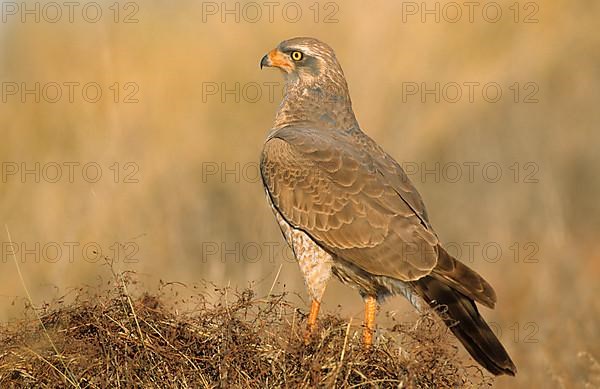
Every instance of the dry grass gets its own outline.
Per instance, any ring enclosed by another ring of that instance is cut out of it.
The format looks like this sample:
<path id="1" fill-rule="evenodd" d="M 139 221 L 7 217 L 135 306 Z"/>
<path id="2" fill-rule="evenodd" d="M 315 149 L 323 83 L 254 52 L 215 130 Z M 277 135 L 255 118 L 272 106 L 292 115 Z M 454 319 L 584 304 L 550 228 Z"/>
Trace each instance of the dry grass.
<path id="1" fill-rule="evenodd" d="M 259 182 L 218 175 L 202 176 L 204 162 L 230 169 L 256 163 L 281 95 L 252 102 L 214 96 L 203 102 L 202 83 L 210 82 L 228 85 L 283 81 L 276 72 L 259 71 L 258 60 L 282 39 L 300 35 L 313 35 L 332 44 L 345 70 L 360 126 L 399 161 L 428 165 L 499 162 L 504 173 L 500 183 L 484 182 L 479 168 L 474 182 L 467 182 L 467 169 L 458 183 L 411 175 L 428 208 L 432 222 L 442 241 L 462 244 L 462 260 L 482 274 L 498 293 L 497 309 L 481 313 L 503 333 L 499 336 L 520 370 L 517 377 L 496 379 L 497 388 L 566 387 L 600 387 L 600 302 L 597 285 L 600 278 L 600 181 L 598 177 L 600 133 L 600 35 L 597 30 L 600 1 L 540 1 L 539 24 L 512 23 L 511 0 L 500 1 L 505 15 L 500 23 L 421 23 L 417 14 L 411 23 L 400 23 L 402 7 L 409 2 L 379 2 L 375 7 L 358 0 L 339 2 L 339 23 L 312 23 L 311 2 L 303 3 L 305 17 L 301 23 L 285 23 L 279 16 L 274 23 L 221 23 L 218 15 L 208 23 L 201 23 L 202 1 L 140 2 L 139 24 L 114 23 L 108 8 L 114 1 L 103 0 L 103 22 L 21 23 L 18 14 L 0 27 L 0 73 L 3 82 L 27 83 L 99 82 L 105 95 L 98 104 L 82 101 L 80 88 L 72 104 L 65 93 L 59 103 L 23 101 L 17 96 L 0 105 L 0 162 L 36 164 L 78 162 L 75 180 L 54 183 L 13 176 L 0 184 L 0 226 L 8 225 L 14 241 L 25 246 L 16 256 L 35 305 L 71 286 L 94 283 L 99 274 L 98 265 L 83 255 L 83 245 L 94 241 L 124 269 L 135 270 L 154 295 L 159 278 L 192 284 L 201 279 L 245 289 L 251 283 L 257 295 L 267 295 L 280 266 L 279 281 L 273 290 L 306 293 L 296 262 L 286 260 L 285 245 Z M 468 102 L 466 89 L 459 103 L 402 101 L 403 82 L 470 82 L 500 82 L 504 93 L 501 103 L 484 102 L 479 92 L 474 103 Z M 22 316 L 22 305 L 10 303 L 24 292 L 12 259 L 3 248 L 0 258 L 0 322 Z M 358 325 L 362 313 L 360 296 L 334 281 L 330 282 L 322 307 Z M 508 88 L 516 82 L 539 84 L 538 104 L 515 103 Z M 114 103 L 110 85 L 137 82 L 139 104 Z M 514 182 L 510 166 L 531 161 L 539 165 L 538 183 L 530 183 Z M 89 183 L 81 178 L 81 165 L 98 162 L 104 174 L 98 183 Z M 54 241 L 63 249 L 60 260 L 46 260 L 41 253 L 25 254 Z M 498 241 L 503 251 L 497 262 L 483 260 L 483 245 Z M 138 165 L 137 183 L 123 183 L 127 161 Z M 413 309 L 399 298 L 382 306 L 382 311 Z M 243 248 L 258 244 L 262 251 L 257 260 L 245 260 Z M 529 241 L 537 246 L 536 263 L 523 263 Z M 121 180 L 115 184 L 111 165 L 120 163 Z M 73 259 L 68 256 L 67 242 L 78 242 Z M 218 246 L 218 253 L 206 256 L 205 243 Z M 470 262 L 466 244 L 479 243 Z M 38 324 L 30 323 L 31 336 L 41 336 Z M 383 327 L 394 326 L 381 314 L 377 322 Z M 62 354 L 60 333 L 51 334 Z M 516 261 L 511 247 L 518 243 L 520 261 Z M 304 307 L 293 294 L 288 296 L 292 305 Z M 125 263 L 133 243 L 139 250 Z M 274 255 L 269 254 L 267 243 L 276 243 Z M 129 247 L 116 253 L 117 242 Z M 521 1 L 522 16 L 529 1 Z M 52 361 L 51 352 L 39 354 Z"/>
<path id="2" fill-rule="evenodd" d="M 132 273 L 116 275 L 104 288 L 85 287 L 74 291 L 70 295 L 36 310 L 29 305 L 26 318 L 0 328 L 0 387 L 71 387 L 92 388 L 115 387 L 186 387 L 203 388 L 228 386 L 250 388 L 279 387 L 398 387 L 425 388 L 479 386 L 490 383 L 478 367 L 469 367 L 458 358 L 456 350 L 449 342 L 449 333 L 431 312 L 423 315 L 416 323 L 399 323 L 381 331 L 378 345 L 371 351 L 364 351 L 360 343 L 360 327 L 352 326 L 338 315 L 323 314 L 318 333 L 305 345 L 304 336 L 306 313 L 293 304 L 282 294 L 259 298 L 249 289 L 238 292 L 209 285 L 189 287 L 164 283 L 156 295 L 140 292 Z M 179 310 L 182 305 L 193 308 Z"/>

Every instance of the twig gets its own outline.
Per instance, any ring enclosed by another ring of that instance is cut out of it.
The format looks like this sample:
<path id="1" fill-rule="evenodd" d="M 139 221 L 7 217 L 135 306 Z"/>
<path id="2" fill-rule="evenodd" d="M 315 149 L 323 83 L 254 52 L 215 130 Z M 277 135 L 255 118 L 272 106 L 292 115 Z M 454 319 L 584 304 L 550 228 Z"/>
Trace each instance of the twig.
<path id="1" fill-rule="evenodd" d="M 57 348 L 50 336 L 40 316 L 38 311 L 34 308 L 33 310 L 48 340 L 64 369 L 66 374 L 61 373 L 68 383 L 75 387 L 80 388 L 80 387 L 74 375 L 68 368 L 59 356 L 59 353 Z M 32 307 L 35 307 L 31 296 L 25 282 L 19 265 L 16 257 L 14 251 L 11 251 L 14 262 L 22 285 L 26 293 L 28 300 Z M 5 228 L 9 242 L 12 248 L 14 245 L 7 225 L 5 223 Z M 57 369 L 53 366 L 57 370 Z"/>

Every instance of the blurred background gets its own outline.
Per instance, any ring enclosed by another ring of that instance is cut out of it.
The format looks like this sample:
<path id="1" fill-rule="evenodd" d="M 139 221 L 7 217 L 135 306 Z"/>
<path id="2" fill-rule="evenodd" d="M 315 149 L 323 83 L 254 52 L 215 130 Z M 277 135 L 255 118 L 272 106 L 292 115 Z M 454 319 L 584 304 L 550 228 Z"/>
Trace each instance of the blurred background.
<path id="1" fill-rule="evenodd" d="M 592 387 L 600 384 L 600 246 L 597 235 L 600 227 L 600 182 L 597 178 L 600 113 L 600 35 L 597 31 L 598 1 L 558 1 L 552 3 L 500 1 L 495 3 L 407 2 L 368 3 L 359 1 L 299 3 L 289 2 L 75 2 L 73 6 L 48 2 L 2 2 L 0 33 L 0 77 L 2 84 L 0 110 L 0 222 L 0 318 L 5 321 L 19 316 L 27 286 L 35 305 L 62 295 L 71 287 L 95 283 L 107 275 L 101 257 L 111 257 L 119 270 L 136 270 L 150 290 L 161 280 L 192 283 L 205 279 L 221 286 L 254 287 L 263 295 L 271 290 L 298 293 L 300 304 L 307 304 L 303 281 L 267 205 L 258 174 L 258 157 L 282 95 L 283 80 L 277 70 L 259 70 L 260 58 L 285 38 L 310 35 L 322 39 L 334 48 L 347 76 L 355 112 L 362 127 L 405 167 L 428 206 L 432 222 L 448 250 L 478 271 L 496 288 L 499 302 L 495 311 L 481 308 L 520 368 L 516 379 L 499 378 L 497 387 Z M 333 280 L 326 294 L 324 309 L 362 318 L 360 296 Z M 384 304 L 382 311 L 411 312 L 412 308 L 399 297 Z"/>

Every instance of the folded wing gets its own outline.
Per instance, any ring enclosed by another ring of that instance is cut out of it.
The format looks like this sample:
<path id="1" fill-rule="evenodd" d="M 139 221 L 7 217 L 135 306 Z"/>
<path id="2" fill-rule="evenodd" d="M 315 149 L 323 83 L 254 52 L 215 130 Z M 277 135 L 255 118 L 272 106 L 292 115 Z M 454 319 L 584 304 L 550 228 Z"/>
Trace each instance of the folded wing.
<path id="1" fill-rule="evenodd" d="M 437 265 L 438 249 L 438 238 L 430 227 L 422 200 L 398 164 L 386 154 L 369 138 L 361 132 L 327 132 L 288 127 L 274 132 L 265 145 L 261 160 L 261 174 L 268 193 L 274 205 L 289 224 L 304 231 L 323 248 L 349 261 L 372 274 L 386 276 L 405 281 L 415 280 L 429 273 Z"/>

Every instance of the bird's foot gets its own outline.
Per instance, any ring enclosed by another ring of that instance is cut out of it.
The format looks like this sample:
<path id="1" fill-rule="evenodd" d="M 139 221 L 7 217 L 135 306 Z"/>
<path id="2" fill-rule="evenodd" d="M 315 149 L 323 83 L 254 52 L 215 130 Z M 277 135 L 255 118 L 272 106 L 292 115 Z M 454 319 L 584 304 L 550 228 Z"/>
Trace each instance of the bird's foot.
<path id="1" fill-rule="evenodd" d="M 305 344 L 309 344 L 313 336 L 316 331 L 317 323 L 317 319 L 320 307 L 320 302 L 316 300 L 312 300 L 310 312 L 308 318 L 307 325 L 307 329 L 304 336 L 304 340 Z"/>
<path id="2" fill-rule="evenodd" d="M 371 350 L 373 343 L 373 336 L 375 323 L 375 319 L 377 308 L 377 301 L 375 297 L 370 296 L 365 298 L 365 313 L 363 333 L 363 346 L 366 351 Z"/>

